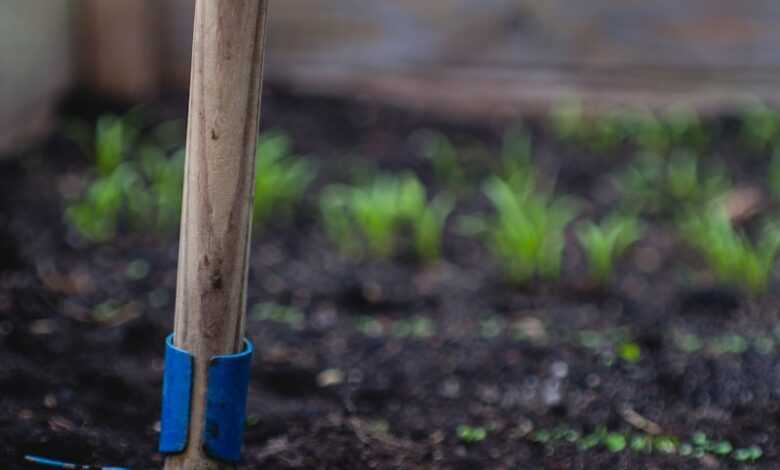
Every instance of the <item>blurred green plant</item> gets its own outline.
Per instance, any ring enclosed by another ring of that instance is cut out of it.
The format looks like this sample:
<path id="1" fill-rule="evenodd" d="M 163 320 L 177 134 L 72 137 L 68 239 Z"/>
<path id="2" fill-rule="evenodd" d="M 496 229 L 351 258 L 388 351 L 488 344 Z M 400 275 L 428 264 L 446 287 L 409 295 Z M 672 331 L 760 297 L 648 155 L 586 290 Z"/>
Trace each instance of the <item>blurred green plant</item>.
<path id="1" fill-rule="evenodd" d="M 140 148 L 141 164 L 128 160 L 129 153 L 138 147 L 139 128 L 133 120 L 110 115 L 99 118 L 95 127 L 92 149 L 87 148 L 93 159 L 95 171 L 82 196 L 68 204 L 65 210 L 65 219 L 85 238 L 94 241 L 103 241 L 111 238 L 115 235 L 120 223 L 126 223 L 135 228 L 153 226 L 159 228 L 170 223 L 170 205 L 176 206 L 173 212 L 177 219 L 181 195 L 181 170 L 177 170 L 184 156 L 169 158 L 157 148 L 147 144 Z"/>
<path id="2" fill-rule="evenodd" d="M 581 103 L 575 100 L 561 102 L 550 114 L 551 127 L 558 140 L 585 148 L 595 153 L 612 153 L 622 145 L 630 143 L 643 152 L 651 152 L 662 156 L 674 149 L 684 149 L 696 153 L 702 152 L 712 140 L 711 132 L 703 123 L 694 110 L 681 106 L 675 106 L 660 116 L 652 113 L 634 110 L 617 110 L 599 115 L 586 116 Z"/>
<path id="3" fill-rule="evenodd" d="M 532 141 L 530 136 L 526 133 L 519 129 L 513 129 L 504 134 L 500 154 L 500 163 L 499 176 L 510 182 L 511 185 L 527 186 L 536 175 L 536 170 L 533 164 L 532 156 Z"/>
<path id="4" fill-rule="evenodd" d="M 423 135 L 422 152 L 423 156 L 430 162 L 436 182 L 454 192 L 463 192 L 467 187 L 467 179 L 463 168 L 460 161 L 458 151 L 451 141 L 444 134 L 433 131 L 426 131 Z"/>
<path id="5" fill-rule="evenodd" d="M 305 314 L 296 307 L 283 305 L 272 302 L 257 303 L 251 308 L 250 317 L 252 320 L 263 321 L 269 321 L 286 325 L 291 328 L 299 330 L 303 328 L 305 323 Z"/>
<path id="6" fill-rule="evenodd" d="M 430 261 L 440 258 L 441 244 L 445 223 L 454 206 L 454 199 L 447 193 L 440 193 L 429 202 L 426 197 L 426 190 L 417 177 L 411 174 L 396 176 L 381 174 L 366 183 L 354 185 L 333 185 L 326 187 L 321 196 L 320 203 L 321 212 L 327 234 L 344 254 L 360 257 L 364 255 L 381 259 L 393 256 L 401 250 L 400 242 L 406 233 L 411 233 L 413 250 L 419 260 Z"/>
<path id="7" fill-rule="evenodd" d="M 591 278 L 600 285 L 606 285 L 612 276 L 617 258 L 621 257 L 628 248 L 641 237 L 643 229 L 638 219 L 634 216 L 614 214 L 606 218 L 599 224 L 589 221 L 579 226 L 576 233 L 588 261 L 589 271 Z"/>
<path id="8" fill-rule="evenodd" d="M 768 188 L 771 194 L 778 200 L 780 200 L 780 145 L 777 145 L 774 150 L 769 164 L 767 174 L 768 182 Z"/>
<path id="9" fill-rule="evenodd" d="M 683 239 L 700 252 L 712 272 L 718 281 L 738 287 L 753 295 L 759 295 L 766 291 L 780 245 L 780 228 L 774 223 L 765 224 L 757 243 L 753 243 L 745 233 L 734 229 L 725 211 L 717 209 L 706 211 L 690 211 L 679 223 L 680 231 Z"/>
<path id="10" fill-rule="evenodd" d="M 657 453 L 667 455 L 675 455 L 686 458 L 701 459 L 707 456 L 711 458 L 730 458 L 738 462 L 755 462 L 763 456 L 763 452 L 757 445 L 738 449 L 729 441 L 711 439 L 701 431 L 695 432 L 688 441 L 678 436 L 662 434 L 653 434 L 642 432 L 611 431 L 604 425 L 599 425 L 590 433 L 583 433 L 568 425 L 560 425 L 551 429 L 538 429 L 527 435 L 531 441 L 544 445 L 552 450 L 559 445 L 573 444 L 581 451 L 586 451 L 601 447 L 613 453 L 626 451 L 639 454 Z"/>
<path id="11" fill-rule="evenodd" d="M 164 232 L 175 230 L 179 222 L 182 199 L 185 154 L 182 145 L 181 123 L 177 121 L 163 123 L 148 132 L 148 137 L 141 138 L 141 125 L 136 116 L 120 117 L 111 115 L 99 118 L 95 126 L 93 144 L 88 146 L 83 126 L 73 125 L 71 130 L 93 160 L 94 168 L 81 195 L 67 204 L 64 215 L 66 221 L 85 239 L 96 242 L 109 240 L 115 236 L 121 226 L 137 232 L 153 230 Z M 288 155 L 289 144 L 286 138 L 278 134 L 262 135 L 258 140 L 255 206 L 255 226 L 261 226 L 267 221 L 272 207 L 283 215 L 288 215 L 314 176 L 314 168 L 308 162 Z"/>
<path id="12" fill-rule="evenodd" d="M 577 100 L 572 99 L 565 100 L 555 106 L 550 113 L 550 121 L 551 127 L 556 138 L 563 142 L 572 143 L 581 143 L 586 141 L 589 133 L 588 128 L 588 122 L 584 114 L 582 104 Z"/>
<path id="13" fill-rule="evenodd" d="M 699 160 L 689 152 L 678 152 L 668 158 L 662 158 L 653 154 L 646 154 L 619 174 L 615 180 L 615 184 L 622 197 L 622 201 L 628 211 L 654 214 L 662 212 L 673 212 L 706 204 L 723 195 L 731 188 L 731 182 L 723 168 L 715 164 L 704 170 Z"/>
<path id="14" fill-rule="evenodd" d="M 278 216 L 289 220 L 292 216 L 296 205 L 300 203 L 306 190 L 317 175 L 317 170 L 314 164 L 310 161 L 294 155 L 290 153 L 290 142 L 288 137 L 278 132 L 271 132 L 260 136 L 257 142 L 254 206 L 254 216 L 253 223 L 256 228 L 266 225 L 271 215 Z"/>
<path id="15" fill-rule="evenodd" d="M 748 149 L 757 152 L 765 151 L 774 146 L 777 142 L 780 135 L 780 112 L 774 109 L 769 108 L 762 104 L 756 104 L 746 108 L 743 112 L 741 118 L 740 139 Z"/>
<path id="16" fill-rule="evenodd" d="M 465 443 L 471 444 L 480 442 L 484 441 L 487 437 L 487 431 L 484 427 L 478 426 L 473 426 L 462 424 L 457 427 L 456 432 L 459 440 Z"/>
<path id="17" fill-rule="evenodd" d="M 470 225 L 471 234 L 482 234 L 486 239 L 490 249 L 500 262 L 503 269 L 510 282 L 521 284 L 527 283 L 535 277 L 546 279 L 558 279 L 560 272 L 561 262 L 565 241 L 565 228 L 575 215 L 575 204 L 570 199 L 553 195 L 551 191 L 540 190 L 534 171 L 527 171 L 516 174 L 508 180 L 493 176 L 484 185 L 484 192 L 493 204 L 496 212 L 493 217 L 486 219 L 476 215 L 464 220 L 463 225 Z"/>

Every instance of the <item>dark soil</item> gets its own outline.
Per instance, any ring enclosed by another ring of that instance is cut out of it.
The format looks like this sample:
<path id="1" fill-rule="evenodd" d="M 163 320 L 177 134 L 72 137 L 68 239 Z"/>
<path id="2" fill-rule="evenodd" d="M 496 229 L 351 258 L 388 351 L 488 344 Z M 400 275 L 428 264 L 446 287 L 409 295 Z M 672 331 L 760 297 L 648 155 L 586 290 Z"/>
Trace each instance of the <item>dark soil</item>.
<path id="1" fill-rule="evenodd" d="M 312 198 L 292 226 L 271 227 L 253 241 L 248 305 L 270 302 L 294 306 L 306 314 L 300 329 L 282 323 L 249 319 L 249 334 L 256 345 L 244 455 L 246 468 L 283 469 L 430 469 L 637 469 L 776 468 L 780 463 L 780 370 L 776 334 L 779 304 L 774 296 L 751 302 L 726 289 L 693 286 L 678 259 L 687 256 L 660 223 L 629 256 L 608 293 L 581 287 L 582 256 L 571 245 L 562 282 L 519 289 L 506 285 L 483 247 L 448 230 L 444 262 L 423 267 L 407 260 L 356 263 L 338 257 L 316 221 L 316 202 Z M 63 188 L 88 167 L 75 145 L 57 135 L 22 158 L 0 161 L 0 468 L 21 469 L 25 453 L 79 462 L 124 465 L 137 469 L 160 468 L 162 459 L 157 452 L 163 342 L 172 325 L 177 236 L 122 236 L 105 245 L 82 244 L 62 222 Z M 322 169 L 317 185 L 350 178 L 343 170 L 361 161 L 392 170 L 411 168 L 433 184 L 430 170 L 416 148 L 413 132 L 426 127 L 442 130 L 464 147 L 483 141 L 489 149 L 498 148 L 504 125 L 458 125 L 432 121 L 421 115 L 364 103 L 298 97 L 274 89 L 264 99 L 263 127 L 288 131 L 299 152 L 318 156 Z M 730 457 L 696 457 L 631 451 L 611 452 L 602 446 L 584 450 L 571 443 L 540 443 L 537 432 L 565 426 L 586 434 L 602 426 L 613 432 L 640 433 L 644 422 L 686 441 L 697 431 L 740 447 L 759 446 L 764 454 L 755 464 L 740 464 Z M 585 211 L 603 211 L 603 172 L 626 163 L 622 157 L 594 157 L 551 142 L 540 123 L 530 123 L 545 170 L 558 174 L 559 189 L 592 201 Z M 692 334 L 710 344 L 733 333 L 748 342 L 746 347 L 683 351 L 675 338 Z M 761 176 L 724 141 L 726 159 L 746 185 Z M 107 108 L 78 97 L 63 112 L 93 118 Z M 638 363 L 615 357 L 615 342 L 632 341 L 642 349 Z M 487 438 L 470 444 L 458 437 L 457 427 L 462 424 L 486 428 Z M 140 258 L 152 266 L 148 277 L 131 281 L 125 274 L 128 264 Z M 421 334 L 402 334 L 399 327 L 421 317 L 431 321 Z M 179 99 L 156 110 L 162 118 L 185 116 Z M 459 210 L 481 206 L 476 175 L 473 196 Z M 595 345 L 584 340 L 583 333 L 595 333 L 608 342 Z M 371 318 L 385 333 L 364 327 Z M 767 338 L 772 348 L 759 348 L 757 338 Z"/>

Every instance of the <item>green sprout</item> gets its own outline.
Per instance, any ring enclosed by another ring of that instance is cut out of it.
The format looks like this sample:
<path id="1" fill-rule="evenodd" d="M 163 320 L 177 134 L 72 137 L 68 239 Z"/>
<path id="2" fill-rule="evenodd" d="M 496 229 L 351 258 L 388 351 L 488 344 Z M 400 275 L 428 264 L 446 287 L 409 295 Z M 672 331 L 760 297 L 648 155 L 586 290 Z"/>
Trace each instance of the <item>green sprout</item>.
<path id="1" fill-rule="evenodd" d="M 555 279 L 559 276 L 565 240 L 565 228 L 575 215 L 574 203 L 567 198 L 557 197 L 550 193 L 536 189 L 535 178 L 529 175 L 523 185 L 514 185 L 509 181 L 496 177 L 489 179 L 484 186 L 485 193 L 496 209 L 496 216 L 482 224 L 491 250 L 499 260 L 510 282 L 521 284 L 526 283 L 535 277 L 550 279 Z"/>
<path id="2" fill-rule="evenodd" d="M 643 230 L 640 223 L 635 217 L 624 215 L 611 215 L 599 224 L 588 222 L 578 228 L 577 235 L 587 257 L 591 279 L 601 285 L 605 285 L 612 276 L 616 259 L 622 256 L 629 247 L 641 237 Z"/>
<path id="3" fill-rule="evenodd" d="M 557 138 L 563 142 L 587 147 L 591 151 L 595 153 L 606 153 L 614 151 L 627 140 L 629 127 L 621 114 L 614 112 L 606 114 L 602 116 L 586 117 L 583 111 L 581 103 L 575 100 L 563 103 L 556 107 L 551 114 L 552 128 Z"/>
<path id="4" fill-rule="evenodd" d="M 110 174 L 121 164 L 125 157 L 127 152 L 135 142 L 138 132 L 128 121 L 113 115 L 108 115 L 98 118 L 96 125 L 94 137 L 94 157 L 96 166 L 99 174 L 104 176 Z"/>
<path id="5" fill-rule="evenodd" d="M 709 439 L 703 432 L 694 433 L 690 442 L 683 441 L 680 437 L 672 435 L 663 435 L 609 431 L 605 425 L 598 426 L 592 433 L 583 434 L 564 424 L 552 429 L 539 429 L 530 434 L 528 438 L 532 441 L 545 445 L 548 449 L 553 450 L 560 445 L 575 444 L 580 451 L 586 451 L 601 447 L 611 452 L 616 453 L 627 451 L 638 454 L 650 454 L 655 453 L 700 459 L 706 456 L 723 459 L 730 458 L 739 462 L 755 462 L 763 456 L 763 452 L 758 446 L 752 446 L 745 448 L 735 448 L 729 441 L 723 440 L 717 441 Z"/>
<path id="6" fill-rule="evenodd" d="M 170 157 L 154 143 L 139 139 L 139 125 L 131 114 L 122 118 L 110 115 L 99 118 L 95 126 L 93 146 L 84 145 L 85 150 L 93 156 L 95 168 L 82 195 L 68 204 L 65 210 L 65 219 L 84 238 L 91 241 L 105 241 L 115 236 L 120 226 L 128 225 L 133 230 L 143 231 L 150 227 L 163 230 L 177 226 L 180 208 L 184 152 L 176 152 Z"/>
<path id="7" fill-rule="evenodd" d="M 485 428 L 480 426 L 473 426 L 462 424 L 457 427 L 456 432 L 458 437 L 461 441 L 465 443 L 470 444 L 481 442 L 485 440 L 487 436 L 487 432 Z"/>
<path id="8" fill-rule="evenodd" d="M 450 140 L 442 134 L 437 132 L 427 131 L 424 136 L 422 152 L 424 157 L 430 161 L 436 181 L 440 183 L 454 191 L 459 191 L 466 187 L 466 177 L 458 157 L 458 152 Z"/>
<path id="9" fill-rule="evenodd" d="M 305 322 L 305 314 L 298 309 L 292 306 L 287 306 L 269 302 L 255 304 L 251 310 L 250 316 L 251 320 L 266 321 L 283 324 L 295 329 L 302 329 Z"/>
<path id="10" fill-rule="evenodd" d="M 736 461 L 743 462 L 754 462 L 758 460 L 762 457 L 763 453 L 759 447 L 755 446 L 750 446 L 752 447 L 736 449 L 733 453 L 733 457 Z"/>
<path id="11" fill-rule="evenodd" d="M 773 146 L 780 135 L 780 113 L 761 104 L 757 104 L 747 108 L 742 115 L 741 140 L 750 150 L 758 152 L 764 151 Z"/>
<path id="12" fill-rule="evenodd" d="M 774 150 L 768 169 L 768 188 L 772 195 L 778 200 L 780 200 L 780 144 Z"/>
<path id="13" fill-rule="evenodd" d="M 780 245 L 780 230 L 773 224 L 766 224 L 757 243 L 753 243 L 745 233 L 735 230 L 724 210 L 711 210 L 703 212 L 691 213 L 680 223 L 681 236 L 701 253 L 718 281 L 739 287 L 754 295 L 760 294 L 766 291 L 769 280 Z"/>
<path id="14" fill-rule="evenodd" d="M 674 148 L 684 148 L 694 152 L 700 152 L 704 150 L 710 142 L 711 138 L 710 134 L 695 111 L 687 107 L 681 106 L 673 106 L 665 116 L 664 123 L 668 131 L 671 143 Z"/>
<path id="15" fill-rule="evenodd" d="M 430 261 L 440 257 L 442 238 L 445 223 L 454 206 L 454 199 L 446 193 L 442 193 L 427 201 L 425 188 L 416 176 L 407 174 L 400 177 L 380 174 L 365 184 L 352 186 L 346 185 L 332 185 L 326 188 L 321 197 L 320 206 L 326 230 L 332 241 L 338 245 L 343 253 L 358 256 L 364 251 L 372 257 L 381 259 L 390 257 L 398 253 L 400 240 L 405 233 L 411 232 L 414 251 L 419 260 Z"/>
<path id="16" fill-rule="evenodd" d="M 651 213 L 655 213 L 699 206 L 708 203 L 724 194 L 730 187 L 730 181 L 722 168 L 716 165 L 705 171 L 701 167 L 700 163 L 691 153 L 680 152 L 666 159 L 648 153 L 640 158 L 638 162 L 628 167 L 616 180 L 617 187 L 630 210 Z"/>
<path id="17" fill-rule="evenodd" d="M 90 172 L 87 185 L 80 197 L 69 202 L 65 209 L 64 218 L 84 239 L 96 242 L 110 240 L 124 227 L 139 233 L 151 230 L 170 232 L 178 227 L 181 209 L 185 154 L 184 149 L 174 143 L 177 126 L 163 123 L 151 130 L 149 138 L 140 139 L 137 125 L 128 117 L 105 116 L 98 119 L 94 133 L 94 145 L 86 150 L 94 156 L 94 171 Z M 274 134 L 259 137 L 255 200 L 255 221 L 260 226 L 267 220 L 271 206 L 287 215 L 315 174 L 312 165 L 287 155 L 288 142 L 283 136 Z"/>
<path id="18" fill-rule="evenodd" d="M 274 215 L 289 219 L 296 204 L 300 202 L 306 189 L 316 177 L 316 169 L 311 162 L 290 154 L 290 142 L 288 136 L 275 132 L 262 135 L 258 139 L 256 154 L 255 193 L 254 198 L 254 221 L 255 227 L 261 227 L 268 223 L 270 216 Z"/>
<path id="19" fill-rule="evenodd" d="M 527 185 L 532 177 L 536 176 L 532 161 L 532 142 L 530 137 L 525 133 L 519 130 L 515 129 L 508 132 L 504 135 L 500 155 L 502 168 L 501 169 L 501 176 L 515 185 Z"/>
<path id="20" fill-rule="evenodd" d="M 637 113 L 626 114 L 624 119 L 630 139 L 639 150 L 644 153 L 650 153 L 660 155 L 664 155 L 668 152 L 672 145 L 669 133 L 661 120 L 651 113 Z"/>

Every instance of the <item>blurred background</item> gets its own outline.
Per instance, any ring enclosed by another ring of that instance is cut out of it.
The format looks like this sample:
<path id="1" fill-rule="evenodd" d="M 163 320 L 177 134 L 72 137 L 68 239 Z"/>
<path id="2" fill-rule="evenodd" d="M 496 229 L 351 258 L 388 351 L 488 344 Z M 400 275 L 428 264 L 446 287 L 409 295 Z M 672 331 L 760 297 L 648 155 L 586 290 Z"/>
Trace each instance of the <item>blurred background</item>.
<path id="1" fill-rule="evenodd" d="M 286 0 L 273 3 L 265 80 L 307 93 L 367 98 L 472 118 L 503 118 L 544 110 L 564 98 L 575 96 L 597 107 L 625 104 L 659 106 L 683 102 L 704 110 L 721 110 L 755 97 L 775 102 L 779 96 L 775 77 L 779 66 L 780 5 L 770 1 L 691 0 L 627 1 L 597 0 L 574 4 L 561 0 L 415 0 L 332 0 L 325 5 L 316 0 Z M 187 90 L 193 10 L 192 0 L 5 0 L 0 7 L 0 147 L 44 129 L 48 110 L 64 93 L 76 86 L 131 102 L 148 102 L 167 92 Z"/>

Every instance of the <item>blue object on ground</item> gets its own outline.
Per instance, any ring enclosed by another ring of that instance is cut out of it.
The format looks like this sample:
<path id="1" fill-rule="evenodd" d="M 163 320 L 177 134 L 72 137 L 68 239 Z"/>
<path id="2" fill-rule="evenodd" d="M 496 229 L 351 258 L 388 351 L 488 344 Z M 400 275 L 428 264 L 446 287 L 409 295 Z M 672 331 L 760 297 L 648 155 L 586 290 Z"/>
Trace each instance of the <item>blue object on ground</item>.
<path id="1" fill-rule="evenodd" d="M 193 358 L 188 352 L 176 347 L 173 343 L 173 333 L 166 338 L 162 400 L 161 431 L 158 450 L 162 453 L 178 453 L 183 452 L 187 445 L 192 384 Z"/>
<path id="2" fill-rule="evenodd" d="M 33 455 L 26 455 L 25 460 L 29 462 L 51 467 L 63 469 L 84 470 L 131 470 L 125 467 L 107 466 L 82 465 L 80 464 L 70 463 Z"/>
<path id="3" fill-rule="evenodd" d="M 245 424 L 246 404 L 253 346 L 249 339 L 244 339 L 244 351 L 236 354 L 214 356 L 208 362 L 205 418 L 202 441 L 205 452 L 213 459 L 234 463 L 239 461 Z M 161 453 L 169 454 L 182 452 L 186 449 L 189 429 L 189 417 L 192 389 L 193 358 L 191 354 L 173 345 L 173 335 L 169 335 L 166 341 L 165 366 L 163 389 L 161 431 L 159 448 Z"/>

